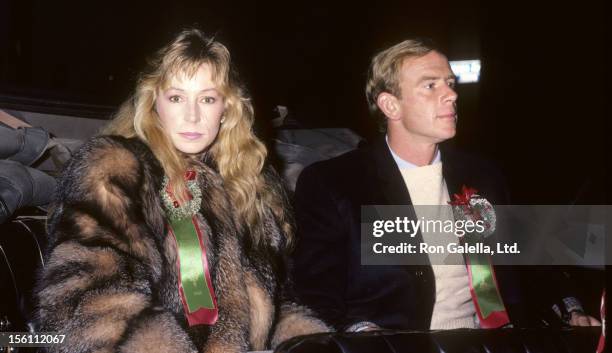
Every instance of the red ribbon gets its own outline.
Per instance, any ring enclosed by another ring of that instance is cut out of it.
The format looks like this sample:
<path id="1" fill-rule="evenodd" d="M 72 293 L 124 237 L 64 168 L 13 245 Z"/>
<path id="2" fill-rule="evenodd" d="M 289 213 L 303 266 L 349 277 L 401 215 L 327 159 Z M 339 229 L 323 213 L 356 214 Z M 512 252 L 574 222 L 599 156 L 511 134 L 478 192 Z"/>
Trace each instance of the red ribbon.
<path id="1" fill-rule="evenodd" d="M 193 170 L 188 170 L 185 174 L 185 179 L 191 181 L 189 180 L 194 180 L 196 176 L 196 172 Z"/>
<path id="2" fill-rule="evenodd" d="M 600 310 L 602 325 L 602 331 L 599 340 L 598 346 L 596 352 L 597 353 L 602 353 L 604 352 L 605 344 L 605 332 L 606 320 L 605 315 L 606 317 L 605 296 L 605 288 L 602 294 L 602 296 Z"/>
<path id="3" fill-rule="evenodd" d="M 463 185 L 460 194 L 453 194 L 454 200 L 449 202 L 450 205 L 454 206 L 469 205 L 469 201 L 472 197 L 473 196 L 477 194 L 477 190 L 473 188 L 468 187 L 465 185 Z"/>

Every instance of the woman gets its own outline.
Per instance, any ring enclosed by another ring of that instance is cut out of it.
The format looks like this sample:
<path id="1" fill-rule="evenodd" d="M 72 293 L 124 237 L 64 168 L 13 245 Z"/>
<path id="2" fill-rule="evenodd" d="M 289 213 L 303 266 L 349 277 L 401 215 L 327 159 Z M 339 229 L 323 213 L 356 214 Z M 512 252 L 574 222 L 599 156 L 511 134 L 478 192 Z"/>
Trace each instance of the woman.
<path id="1" fill-rule="evenodd" d="M 307 309 L 291 302 L 285 270 L 285 255 L 291 244 L 292 226 L 281 184 L 273 172 L 263 172 L 267 149 L 252 133 L 253 108 L 231 69 L 229 52 L 223 45 L 195 30 L 186 30 L 158 53 L 139 81 L 134 95 L 120 110 L 105 132 L 112 136 L 98 137 L 86 144 L 70 162 L 60 182 L 56 207 L 50 218 L 51 252 L 39 284 L 38 296 L 40 331 L 66 333 L 67 344 L 54 347 L 56 351 L 196 352 L 240 352 L 265 349 L 295 335 L 326 331 L 328 326 L 311 316 Z"/>

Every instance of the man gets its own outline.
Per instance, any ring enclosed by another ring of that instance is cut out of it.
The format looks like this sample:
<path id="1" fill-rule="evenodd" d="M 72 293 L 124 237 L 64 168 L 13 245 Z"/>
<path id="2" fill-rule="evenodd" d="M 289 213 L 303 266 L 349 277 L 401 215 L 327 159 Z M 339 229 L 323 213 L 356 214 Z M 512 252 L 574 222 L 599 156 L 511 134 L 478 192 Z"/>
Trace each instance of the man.
<path id="1" fill-rule="evenodd" d="M 360 206 L 365 205 L 446 205 L 452 194 L 459 193 L 462 185 L 469 185 L 493 204 L 508 204 L 508 198 L 501 176 L 495 168 L 477 159 L 444 147 L 441 143 L 455 136 L 457 121 L 455 79 L 446 57 L 434 48 L 419 41 L 407 40 L 381 52 L 373 58 L 369 72 L 366 93 L 371 112 L 383 119 L 387 135 L 368 146 L 327 161 L 316 163 L 303 171 L 296 186 L 295 203 L 298 231 L 298 244 L 295 252 L 293 273 L 297 290 L 302 300 L 338 330 L 359 331 L 379 328 L 400 329 L 444 329 L 480 327 L 470 292 L 466 265 L 446 266 L 361 266 L 360 247 Z M 512 323 L 529 326 L 530 316 L 523 302 L 526 296 L 520 285 L 518 272 L 498 267 L 496 274 L 500 292 Z"/>

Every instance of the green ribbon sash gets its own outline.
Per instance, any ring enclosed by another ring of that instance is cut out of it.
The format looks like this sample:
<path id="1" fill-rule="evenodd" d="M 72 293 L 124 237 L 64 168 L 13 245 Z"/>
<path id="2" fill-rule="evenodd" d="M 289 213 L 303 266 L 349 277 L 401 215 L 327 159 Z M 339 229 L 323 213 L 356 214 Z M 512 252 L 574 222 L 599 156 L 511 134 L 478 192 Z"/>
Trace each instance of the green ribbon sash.
<path id="1" fill-rule="evenodd" d="M 493 267 L 491 266 L 489 255 L 478 253 L 471 253 L 466 255 L 466 263 L 468 271 L 470 290 L 479 320 L 481 328 L 497 328 L 508 324 L 510 321 L 497 286 Z"/>
<path id="2" fill-rule="evenodd" d="M 196 216 L 178 220 L 171 220 L 169 224 L 169 230 L 176 240 L 178 250 L 179 288 L 186 316 L 190 326 L 201 324 L 213 325 L 217 320 L 218 312 L 207 260 L 201 232 L 198 226 Z"/>

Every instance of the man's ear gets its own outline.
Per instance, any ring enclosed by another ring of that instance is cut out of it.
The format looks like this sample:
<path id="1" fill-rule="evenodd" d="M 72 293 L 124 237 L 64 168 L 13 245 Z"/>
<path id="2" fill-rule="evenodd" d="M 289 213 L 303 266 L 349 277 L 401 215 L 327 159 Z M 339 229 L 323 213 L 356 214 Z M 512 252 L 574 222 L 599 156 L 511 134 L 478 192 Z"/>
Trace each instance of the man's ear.
<path id="1" fill-rule="evenodd" d="M 378 95 L 377 101 L 377 105 L 379 108 L 385 115 L 388 119 L 393 120 L 398 120 L 401 118 L 400 111 L 400 107 L 398 99 L 393 95 L 387 92 L 383 92 Z"/>

